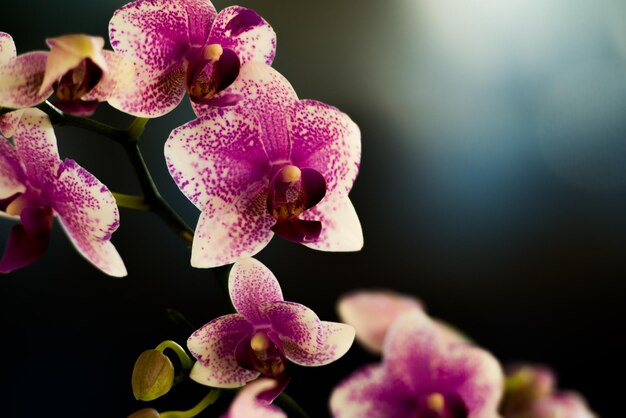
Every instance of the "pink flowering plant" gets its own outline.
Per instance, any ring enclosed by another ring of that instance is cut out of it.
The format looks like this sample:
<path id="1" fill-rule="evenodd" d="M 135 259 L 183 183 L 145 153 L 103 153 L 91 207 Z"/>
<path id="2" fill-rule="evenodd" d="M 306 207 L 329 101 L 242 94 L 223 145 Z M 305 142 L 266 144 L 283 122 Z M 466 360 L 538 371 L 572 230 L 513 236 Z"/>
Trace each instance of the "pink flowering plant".
<path id="1" fill-rule="evenodd" d="M 209 387 L 207 395 L 188 411 L 162 411 L 148 404 L 126 412 L 133 418 L 189 418 L 207 413 L 226 418 L 275 418 L 308 416 L 288 395 L 292 366 L 321 367 L 342 359 L 356 340 L 381 360 L 348 373 L 342 381 L 331 382 L 332 394 L 320 398 L 334 418 L 595 418 L 580 394 L 556 389 L 553 372 L 540 366 L 519 363 L 504 370 L 495 356 L 447 323 L 429 317 L 420 300 L 388 291 L 356 291 L 340 299 L 337 308 L 341 322 L 322 321 L 313 310 L 297 302 L 285 301 L 279 281 L 268 267 L 254 258 L 275 236 L 323 252 L 353 252 L 364 247 L 361 223 L 349 195 L 361 167 L 361 132 L 349 115 L 323 102 L 299 98 L 289 81 L 271 66 L 276 54 L 276 33 L 264 18 L 251 9 L 233 5 L 218 12 L 209 0 L 136 0 L 116 10 L 109 23 L 109 50 L 101 37 L 84 34 L 66 34 L 45 40 L 50 50 L 18 54 L 11 35 L 0 31 L 0 214 L 12 224 L 0 262 L 2 274 L 26 267 L 43 256 L 48 248 L 55 218 L 83 258 L 108 276 L 126 277 L 126 267 L 111 240 L 120 223 L 119 208 L 155 212 L 189 246 L 192 267 L 213 269 L 223 279 L 232 311 L 206 321 L 181 344 L 168 339 L 139 355 L 132 373 L 132 391 L 138 402 L 151 402 L 168 394 L 181 382 Z M 143 195 L 116 194 L 73 159 L 60 157 L 55 130 L 65 124 L 103 136 L 121 145 L 133 164 Z M 150 119 L 167 115 L 188 95 L 195 116 L 165 135 L 164 161 L 175 185 L 200 212 L 196 227 L 191 229 L 160 193 L 137 145 Z M 101 102 L 135 118 L 127 128 L 114 127 L 90 117 Z"/>

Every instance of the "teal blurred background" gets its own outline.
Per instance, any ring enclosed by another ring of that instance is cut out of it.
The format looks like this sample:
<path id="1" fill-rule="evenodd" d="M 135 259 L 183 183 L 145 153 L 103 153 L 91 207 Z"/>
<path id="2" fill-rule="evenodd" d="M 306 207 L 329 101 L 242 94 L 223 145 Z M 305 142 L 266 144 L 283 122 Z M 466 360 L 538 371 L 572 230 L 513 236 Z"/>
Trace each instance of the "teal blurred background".
<path id="1" fill-rule="evenodd" d="M 357 288 L 386 287 L 418 296 L 433 314 L 459 327 L 505 362 L 519 360 L 547 363 L 558 371 L 561 387 L 581 391 L 601 417 L 620 416 L 624 369 L 624 280 L 626 272 L 626 5 L 622 0 L 398 0 L 385 2 L 360 0 L 274 1 L 237 3 L 254 8 L 272 24 L 279 36 L 275 67 L 290 80 L 301 98 L 313 98 L 340 107 L 360 125 L 363 136 L 362 170 L 351 195 L 363 225 L 366 248 L 354 254 L 320 253 L 276 239 L 257 257 L 276 273 L 287 299 L 303 303 L 328 320 L 336 319 L 335 302 L 342 293 Z M 122 226 L 112 237 L 130 272 L 126 279 L 111 279 L 99 273 L 78 255 L 57 225 L 49 252 L 33 266 L 0 278 L 0 319 L 4 365 L 0 401 L 2 417 L 123 417 L 144 406 L 133 399 L 129 377 L 137 354 L 168 338 L 184 343 L 191 330 L 168 319 L 166 309 L 176 309 L 197 327 L 229 310 L 212 272 L 190 268 L 186 246 L 154 215 L 121 210 Z M 46 48 L 44 38 L 78 32 L 107 36 L 108 19 L 125 1 L 5 1 L 0 16 L 0 29 L 13 35 L 19 53 Z M 116 192 L 139 193 L 139 188 L 123 150 L 107 140 L 72 128 L 57 129 L 61 156 L 76 159 Z M 293 379 L 287 391 L 314 417 L 327 416 L 326 402 L 333 385 L 357 367 L 374 359 L 357 346 L 341 361 L 320 369 L 291 368 Z M 174 185 L 164 164 L 163 144 L 170 130 L 194 117 L 186 100 L 174 113 L 149 123 L 141 148 L 164 196 L 193 226 L 199 214 Z M 189 408 L 203 396 L 204 388 L 187 383 L 153 404 L 161 410 Z M 131 120 L 102 105 L 95 117 L 122 127 Z M 6 237 L 11 224 L 2 220 L 0 231 Z M 218 9 L 235 3 L 215 1 Z"/>

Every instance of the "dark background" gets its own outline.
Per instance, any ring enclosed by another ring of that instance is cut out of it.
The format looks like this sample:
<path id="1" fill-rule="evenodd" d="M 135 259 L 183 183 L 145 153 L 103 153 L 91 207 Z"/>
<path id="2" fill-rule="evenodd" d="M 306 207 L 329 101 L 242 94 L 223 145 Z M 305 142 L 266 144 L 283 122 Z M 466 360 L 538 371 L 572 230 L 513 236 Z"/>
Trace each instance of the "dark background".
<path id="1" fill-rule="evenodd" d="M 335 303 L 340 294 L 355 288 L 384 287 L 419 296 L 433 314 L 459 327 L 503 361 L 522 360 L 547 363 L 558 371 L 561 387 L 580 390 L 602 417 L 621 416 L 624 367 L 623 282 L 626 272 L 626 6 L 619 0 L 503 0 L 291 1 L 240 2 L 257 9 L 278 32 L 278 52 L 275 67 L 289 79 L 302 98 L 314 98 L 340 107 L 360 125 L 363 137 L 362 171 L 351 195 L 363 226 L 366 244 L 362 252 L 349 254 L 321 253 L 276 239 L 258 256 L 279 278 L 286 298 L 312 307 L 322 319 L 336 320 Z M 57 224 L 50 250 L 37 264 L 0 278 L 1 370 L 0 417 L 123 417 L 145 405 L 134 400 L 129 383 L 133 362 L 140 352 L 170 338 L 183 344 L 192 330 L 167 318 L 166 308 L 177 309 L 197 327 L 229 310 L 213 272 L 190 268 L 188 249 L 155 215 L 121 210 L 121 227 L 112 238 L 128 267 L 129 277 L 120 280 L 104 276 L 77 254 Z M 0 30 L 13 34 L 19 53 L 46 48 L 44 38 L 77 31 L 106 37 L 108 20 L 122 0 L 84 2 L 20 0 L 2 4 Z M 73 128 L 57 129 L 61 155 L 77 160 L 116 192 L 139 193 L 138 185 L 122 148 L 107 140 Z M 357 346 L 334 365 L 316 369 L 291 367 L 293 379 L 287 391 L 314 417 L 325 416 L 327 399 L 333 385 L 359 365 L 374 359 Z M 163 195 L 193 226 L 199 213 L 181 194 L 167 173 L 161 149 L 170 130 L 193 117 L 187 101 L 173 113 L 149 123 L 141 147 Z M 206 390 L 189 382 L 152 404 L 161 411 L 191 408 Z M 123 127 L 130 120 L 102 105 L 95 117 Z M 6 237 L 11 224 L 2 220 L 0 231 Z M 217 407 L 200 416 L 218 416 Z M 217 9 L 233 4 L 219 1 Z"/>

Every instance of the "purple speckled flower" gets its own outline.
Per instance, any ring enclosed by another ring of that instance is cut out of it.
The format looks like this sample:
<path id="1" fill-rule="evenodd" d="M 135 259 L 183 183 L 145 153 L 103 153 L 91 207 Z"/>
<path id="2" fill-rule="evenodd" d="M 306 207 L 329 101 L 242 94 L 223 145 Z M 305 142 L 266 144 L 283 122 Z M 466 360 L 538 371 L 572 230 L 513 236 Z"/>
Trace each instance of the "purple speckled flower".
<path id="1" fill-rule="evenodd" d="M 364 245 L 360 223 L 348 195 L 358 173 L 361 147 L 359 127 L 346 115 L 335 108 L 313 100 L 299 100 L 288 81 L 265 63 L 247 62 L 241 69 L 240 76 L 225 92 L 243 97 L 239 104 L 225 108 L 209 108 L 205 115 L 174 130 L 166 143 L 165 154 L 170 173 L 182 192 L 202 211 L 194 236 L 191 264 L 196 267 L 213 267 L 231 263 L 240 258 L 254 255 L 267 245 L 274 233 L 292 241 L 323 251 L 357 251 Z"/>
<path id="2" fill-rule="evenodd" d="M 272 405 L 262 396 L 264 392 L 272 391 L 276 389 L 277 383 L 274 379 L 260 379 L 249 384 L 242 390 L 239 393 L 231 405 L 227 413 L 221 418 L 287 418 L 287 415 L 280 409 Z"/>
<path id="3" fill-rule="evenodd" d="M 100 181 L 72 160 L 60 160 L 53 128 L 46 114 L 37 109 L 26 109 L 13 112 L 19 120 L 13 138 L 15 146 L 0 136 L 0 214 L 22 221 L 17 225 L 13 226 L 0 263 L 0 271 L 5 273 L 25 266 L 37 260 L 46 250 L 51 232 L 53 218 L 55 214 L 77 250 L 90 262 L 107 274 L 120 277 L 126 275 L 126 268 L 109 238 L 119 225 L 119 214 L 113 195 Z"/>
<path id="4" fill-rule="evenodd" d="M 178 105 L 187 91 L 195 108 L 205 106 L 224 104 L 229 101 L 229 97 L 219 93 L 235 80 L 243 63 L 254 60 L 271 64 L 275 56 L 276 36 L 270 25 L 253 10 L 237 6 L 228 7 L 218 14 L 209 0 L 139 0 L 128 4 L 117 10 L 110 22 L 109 30 L 112 47 L 117 51 L 135 58 L 138 84 L 137 88 L 109 101 L 112 106 L 132 115 L 144 117 L 156 117 L 166 114 Z"/>
<path id="5" fill-rule="evenodd" d="M 502 372 L 498 362 L 491 354 L 470 344 L 453 339 L 423 312 L 417 308 L 401 314 L 394 322 L 385 339 L 382 364 L 375 364 L 363 367 L 345 380 L 334 391 L 329 401 L 334 418 L 498 418 L 497 408 L 503 391 Z"/>
<path id="6" fill-rule="evenodd" d="M 300 304 L 284 301 L 280 285 L 270 270 L 257 260 L 248 258 L 234 264 L 229 277 L 229 289 L 232 303 L 238 313 L 226 315 L 213 320 L 192 334 L 188 340 L 188 348 L 197 360 L 189 376 L 197 382 L 208 386 L 228 388 L 240 387 L 261 375 L 279 380 L 281 390 L 287 380 L 284 373 L 287 359 L 304 366 L 321 366 L 336 360 L 346 353 L 354 340 L 354 330 L 351 326 L 339 323 L 321 321 L 313 311 Z"/>
<path id="7" fill-rule="evenodd" d="M 24 108 L 39 104 L 55 93 L 54 104 L 63 111 L 78 115 L 90 115 L 95 109 L 98 103 L 119 94 L 133 84 L 134 68 L 131 60 L 117 53 L 103 50 L 104 38 L 78 34 L 67 35 L 48 39 L 47 43 L 51 48 L 50 52 L 36 51 L 17 56 L 14 42 L 10 35 L 0 32 L 0 106 L 10 108 Z"/>

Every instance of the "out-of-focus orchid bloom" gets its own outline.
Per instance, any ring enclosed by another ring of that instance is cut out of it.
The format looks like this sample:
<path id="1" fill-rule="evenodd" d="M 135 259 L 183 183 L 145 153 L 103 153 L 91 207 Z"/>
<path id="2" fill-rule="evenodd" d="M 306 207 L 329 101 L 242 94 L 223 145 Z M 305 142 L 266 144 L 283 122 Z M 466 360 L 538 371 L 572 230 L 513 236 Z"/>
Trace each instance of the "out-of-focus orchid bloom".
<path id="1" fill-rule="evenodd" d="M 228 388 L 240 387 L 261 375 L 276 379 L 279 383 L 278 389 L 268 398 L 272 399 L 281 391 L 288 380 L 285 374 L 286 360 L 305 366 L 320 366 L 335 361 L 346 353 L 354 340 L 354 330 L 351 326 L 339 323 L 321 321 L 313 311 L 303 305 L 284 301 L 279 283 L 269 269 L 257 260 L 250 258 L 235 263 L 230 273 L 228 286 L 232 303 L 238 313 L 226 315 L 213 320 L 192 334 L 188 340 L 188 349 L 197 360 L 189 376 L 197 382 L 208 386 Z"/>
<path id="2" fill-rule="evenodd" d="M 299 100 L 288 81 L 268 65 L 249 62 L 242 66 L 239 78 L 224 92 L 243 97 L 237 105 L 225 108 L 210 108 L 204 116 L 175 129 L 166 143 L 165 154 L 170 173 L 181 190 L 202 212 L 194 236 L 191 264 L 196 267 L 213 267 L 231 263 L 240 258 L 254 255 L 267 245 L 274 233 L 292 241 L 323 251 L 357 251 L 363 246 L 363 236 L 359 220 L 348 196 L 358 172 L 361 148 L 359 128 L 349 117 L 335 108 L 313 100 Z"/>
<path id="3" fill-rule="evenodd" d="M 111 43 L 115 51 L 128 55 L 136 59 L 137 87 L 125 95 L 109 101 L 112 106 L 132 115 L 144 117 L 156 117 L 166 114 L 179 104 L 187 90 L 194 105 L 218 105 L 228 99 L 218 94 L 236 79 L 242 64 L 253 60 L 271 64 L 275 56 L 276 36 L 270 25 L 254 11 L 238 6 L 228 7 L 218 14 L 209 0 L 138 0 L 124 6 L 116 11 L 110 22 L 109 29 Z"/>
<path id="4" fill-rule="evenodd" d="M 350 293 L 340 298 L 337 308 L 340 319 L 345 323 L 353 326 L 356 331 L 356 339 L 366 348 L 373 353 L 380 354 L 383 348 L 384 339 L 394 320 L 404 312 L 412 310 L 424 310 L 423 306 L 419 300 L 411 296 L 401 294 L 387 290 L 359 290 Z M 439 328 L 441 333 L 452 341 L 469 342 L 469 339 L 452 326 L 440 320 L 433 319 Z"/>
<path id="5" fill-rule="evenodd" d="M 113 52 L 103 50 L 104 38 L 78 34 L 66 35 L 46 40 L 51 52 L 38 51 L 17 56 L 12 38 L 7 33 L 0 33 L 0 106 L 11 108 L 22 108 L 36 105 L 44 101 L 54 92 L 56 96 L 54 103 L 60 110 L 77 115 L 90 115 L 95 109 L 99 101 L 103 101 L 127 89 L 134 79 L 134 68 L 131 60 Z"/>
<path id="6" fill-rule="evenodd" d="M 51 232 L 53 218 L 55 214 L 77 250 L 91 263 L 107 274 L 120 277 L 126 275 L 126 268 L 109 238 L 119 225 L 119 214 L 113 195 L 101 182 L 71 159 L 60 160 L 53 128 L 46 114 L 37 109 L 26 109 L 19 111 L 21 117 L 13 138 L 15 146 L 0 136 L 0 210 L 2 214 L 22 221 L 12 228 L 0 265 L 0 272 L 8 272 L 25 266 L 37 260 L 46 250 Z"/>
<path id="7" fill-rule="evenodd" d="M 262 393 L 275 390 L 277 383 L 274 379 L 260 379 L 249 384 L 243 389 L 238 394 L 231 405 L 227 413 L 221 418 L 287 418 L 287 416 L 283 411 L 264 400 Z"/>
<path id="8" fill-rule="evenodd" d="M 596 418 L 595 414 L 589 409 L 583 397 L 574 392 L 564 392 L 556 390 L 556 379 L 552 370 L 544 366 L 529 364 L 514 364 L 507 368 L 505 394 L 499 410 L 505 418 Z"/>
<path id="9" fill-rule="evenodd" d="M 403 312 L 393 323 L 385 339 L 382 364 L 369 365 L 359 370 L 336 387 L 331 397 L 330 405 L 334 418 L 405 418 L 409 417 L 432 418 L 499 418 L 497 410 L 503 389 L 502 369 L 496 359 L 486 351 L 464 342 L 451 341 L 438 325 L 419 309 Z"/>

